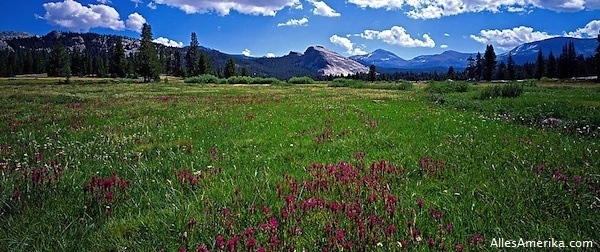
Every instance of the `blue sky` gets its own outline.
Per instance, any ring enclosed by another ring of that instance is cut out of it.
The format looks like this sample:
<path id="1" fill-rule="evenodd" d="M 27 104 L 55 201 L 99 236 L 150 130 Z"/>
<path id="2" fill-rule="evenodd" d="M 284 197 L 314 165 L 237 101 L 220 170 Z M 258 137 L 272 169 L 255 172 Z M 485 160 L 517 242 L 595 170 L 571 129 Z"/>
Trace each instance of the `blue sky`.
<path id="1" fill-rule="evenodd" d="M 448 50 L 467 52 L 485 51 L 485 44 L 493 44 L 497 52 L 509 50 L 520 44 L 556 36 L 596 37 L 600 29 L 600 0 L 354 0 L 76 0 L 14 1 L 0 0 L 0 30 L 11 31 L 23 31 L 39 35 L 43 35 L 53 30 L 102 33 L 139 37 L 139 30 L 144 22 L 151 24 L 155 41 L 176 46 L 189 45 L 191 32 L 197 32 L 200 45 L 233 54 L 245 54 L 256 57 L 269 56 L 281 56 L 293 51 L 303 52 L 308 46 L 321 45 L 347 56 L 371 52 L 377 49 L 385 49 L 407 59 L 426 54 L 436 54 Z"/>

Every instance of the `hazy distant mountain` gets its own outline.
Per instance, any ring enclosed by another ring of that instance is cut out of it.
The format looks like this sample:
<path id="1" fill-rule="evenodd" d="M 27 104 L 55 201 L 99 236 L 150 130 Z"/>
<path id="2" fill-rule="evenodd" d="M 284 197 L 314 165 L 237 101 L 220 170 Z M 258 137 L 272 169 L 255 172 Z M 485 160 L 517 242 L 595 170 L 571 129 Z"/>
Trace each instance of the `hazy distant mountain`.
<path id="1" fill-rule="evenodd" d="M 366 66 L 374 65 L 381 68 L 400 68 L 408 65 L 408 61 L 400 57 L 391 52 L 382 49 L 378 49 L 369 54 L 352 56 L 350 58 L 359 62 Z"/>
<path id="2" fill-rule="evenodd" d="M 506 53 L 498 55 L 498 61 L 507 61 L 509 52 L 512 54 L 512 57 L 516 64 L 520 65 L 528 62 L 533 63 L 536 61 L 539 50 L 541 49 L 545 57 L 547 57 L 551 51 L 556 58 L 562 53 L 562 49 L 568 42 L 573 41 L 577 54 L 582 54 L 586 57 L 593 56 L 598 43 L 596 39 L 585 39 L 565 37 L 556 37 L 552 38 L 528 43 L 518 46 Z"/>
<path id="3" fill-rule="evenodd" d="M 416 57 L 410 60 L 403 59 L 388 51 L 379 49 L 369 54 L 365 55 L 352 56 L 350 58 L 358 61 L 367 66 L 373 64 L 377 67 L 381 68 L 396 69 L 400 71 L 409 71 L 411 70 L 420 71 L 424 69 L 434 69 L 447 68 L 451 66 L 458 70 L 466 68 L 468 64 L 467 58 L 474 54 L 470 53 L 462 53 L 454 51 L 446 51 L 441 54 L 429 55 L 424 55 Z"/>
<path id="4" fill-rule="evenodd" d="M 25 32 L 6 31 L 0 31 L 0 40 L 8 40 L 18 38 L 26 38 L 33 37 L 36 36 Z"/>

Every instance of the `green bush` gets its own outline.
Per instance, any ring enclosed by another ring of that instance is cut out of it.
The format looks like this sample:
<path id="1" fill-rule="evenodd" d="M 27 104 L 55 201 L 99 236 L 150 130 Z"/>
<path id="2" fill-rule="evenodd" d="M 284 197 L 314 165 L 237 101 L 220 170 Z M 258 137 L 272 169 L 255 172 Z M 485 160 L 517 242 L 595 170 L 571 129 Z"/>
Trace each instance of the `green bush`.
<path id="1" fill-rule="evenodd" d="M 204 74 L 205 75 L 201 75 L 194 77 L 192 77 L 184 79 L 184 82 L 187 83 L 209 84 L 214 83 L 220 83 L 220 81 L 218 77 L 212 75 Z"/>
<path id="2" fill-rule="evenodd" d="M 515 98 L 520 96 L 523 90 L 523 86 L 515 83 L 511 84 L 505 85 L 499 86 L 501 85 L 492 86 L 484 88 L 479 95 L 478 98 L 482 100 L 487 99 L 491 99 L 499 97 L 510 98 Z"/>
<path id="3" fill-rule="evenodd" d="M 315 82 L 312 78 L 305 76 L 303 77 L 293 77 L 288 80 L 288 83 L 295 84 L 314 84 Z"/>
<path id="4" fill-rule="evenodd" d="M 250 84 L 252 80 L 252 78 L 247 76 L 232 76 L 228 78 L 227 81 L 228 84 Z"/>
<path id="5" fill-rule="evenodd" d="M 255 77 L 254 79 L 253 77 L 250 84 L 270 84 L 275 85 L 280 83 L 281 81 L 275 78 L 271 77 L 272 78 Z"/>
<path id="6" fill-rule="evenodd" d="M 363 81 L 359 80 L 348 79 L 344 78 L 336 78 L 327 85 L 330 87 L 341 87 L 360 88 L 364 88 L 367 86 L 366 85 Z"/>
<path id="7" fill-rule="evenodd" d="M 430 93 L 457 93 L 468 92 L 469 90 L 469 85 L 467 82 L 455 81 L 447 81 L 445 82 L 429 82 L 425 90 L 426 91 Z"/>

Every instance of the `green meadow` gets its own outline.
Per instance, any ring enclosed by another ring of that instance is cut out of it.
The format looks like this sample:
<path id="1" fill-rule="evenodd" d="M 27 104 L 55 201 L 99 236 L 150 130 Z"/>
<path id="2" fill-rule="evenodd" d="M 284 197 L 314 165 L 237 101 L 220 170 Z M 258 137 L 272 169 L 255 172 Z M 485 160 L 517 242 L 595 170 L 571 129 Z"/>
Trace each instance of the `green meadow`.
<path id="1" fill-rule="evenodd" d="M 178 81 L 144 84 L 109 80 L 75 79 L 64 85 L 52 79 L 4 79 L 0 83 L 0 251 L 394 251 L 495 251 L 494 238 L 536 240 L 588 241 L 597 249 L 600 245 L 600 128 L 600 85 L 592 83 L 515 83 L 519 96 L 510 98 L 489 87 L 509 84 L 435 83 L 334 83 L 258 85 L 196 84 Z M 496 93 L 501 95 L 491 98 L 481 94 Z M 557 119 L 554 124 L 543 122 L 549 118 Z"/>

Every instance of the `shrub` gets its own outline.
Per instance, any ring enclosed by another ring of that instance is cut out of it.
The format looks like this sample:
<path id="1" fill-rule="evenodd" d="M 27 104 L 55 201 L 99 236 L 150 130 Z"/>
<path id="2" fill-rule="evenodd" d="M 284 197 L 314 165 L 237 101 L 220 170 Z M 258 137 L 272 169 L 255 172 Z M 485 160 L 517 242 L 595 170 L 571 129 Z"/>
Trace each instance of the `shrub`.
<path id="1" fill-rule="evenodd" d="M 184 82 L 187 83 L 209 84 L 214 83 L 220 83 L 220 81 L 218 77 L 212 75 L 204 74 L 205 75 L 201 75 L 194 77 L 192 77 L 184 79 Z"/>
<path id="2" fill-rule="evenodd" d="M 359 80 L 348 79 L 342 78 L 337 78 L 328 84 L 329 87 L 341 87 L 360 88 L 364 88 L 367 86 L 366 85 L 363 81 Z"/>
<path id="3" fill-rule="evenodd" d="M 282 82 L 277 79 L 272 77 L 270 78 L 256 77 L 251 79 L 251 83 L 249 84 L 274 84 L 272 85 L 279 84 L 280 82 Z"/>
<path id="4" fill-rule="evenodd" d="M 232 76 L 228 78 L 227 81 L 228 84 L 250 84 L 252 80 L 252 78 L 247 76 Z"/>
<path id="5" fill-rule="evenodd" d="M 514 83 L 512 84 L 505 85 L 499 86 L 492 86 L 484 88 L 479 95 L 478 98 L 482 100 L 487 99 L 491 99 L 499 97 L 510 98 L 515 98 L 520 96 L 523 90 L 523 87 L 518 84 Z"/>
<path id="6" fill-rule="evenodd" d="M 288 80 L 288 83 L 295 84 L 314 84 L 315 82 L 312 78 L 305 76 L 303 77 L 293 77 Z"/>
<path id="7" fill-rule="evenodd" d="M 465 82 L 456 81 L 449 81 L 445 82 L 429 82 L 425 90 L 426 91 L 430 93 L 449 93 L 464 92 L 468 92 L 469 88 L 469 84 Z"/>

